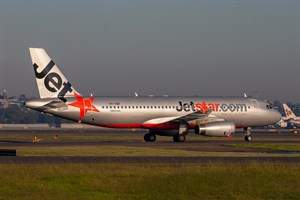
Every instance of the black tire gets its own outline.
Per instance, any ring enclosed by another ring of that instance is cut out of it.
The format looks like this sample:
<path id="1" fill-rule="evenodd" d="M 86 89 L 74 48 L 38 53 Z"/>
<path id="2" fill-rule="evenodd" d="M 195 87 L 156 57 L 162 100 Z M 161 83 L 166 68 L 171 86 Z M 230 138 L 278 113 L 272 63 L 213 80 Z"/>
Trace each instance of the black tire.
<path id="1" fill-rule="evenodd" d="M 156 135 L 152 134 L 149 134 L 149 139 L 152 143 L 153 142 L 156 140 Z"/>
<path id="2" fill-rule="evenodd" d="M 245 136 L 245 141 L 251 141 L 252 139 L 253 138 L 249 135 L 247 136 Z"/>
<path id="3" fill-rule="evenodd" d="M 154 142 L 156 139 L 156 135 L 154 134 L 148 134 L 150 133 L 144 135 L 144 140 L 147 142 Z"/>
<path id="4" fill-rule="evenodd" d="M 185 140 L 185 135 L 176 135 L 174 136 L 173 137 L 173 141 L 176 142 L 184 142 Z"/>
<path id="5" fill-rule="evenodd" d="M 178 142 L 177 137 L 178 136 L 173 136 L 173 140 L 174 142 Z"/>

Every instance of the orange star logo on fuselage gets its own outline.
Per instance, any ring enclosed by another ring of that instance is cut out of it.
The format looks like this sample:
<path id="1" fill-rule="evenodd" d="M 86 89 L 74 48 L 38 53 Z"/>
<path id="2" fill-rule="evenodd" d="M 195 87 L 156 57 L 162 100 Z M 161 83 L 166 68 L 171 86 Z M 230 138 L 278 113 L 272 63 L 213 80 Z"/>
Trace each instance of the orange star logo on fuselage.
<path id="1" fill-rule="evenodd" d="M 93 104 L 94 99 L 93 97 L 89 98 L 86 98 L 86 99 L 79 95 L 75 92 L 74 93 L 75 98 L 76 96 L 77 101 L 69 104 L 67 104 L 71 106 L 78 107 L 80 110 L 80 119 L 79 117 L 80 121 L 85 115 L 88 111 L 96 112 L 100 112 Z"/>

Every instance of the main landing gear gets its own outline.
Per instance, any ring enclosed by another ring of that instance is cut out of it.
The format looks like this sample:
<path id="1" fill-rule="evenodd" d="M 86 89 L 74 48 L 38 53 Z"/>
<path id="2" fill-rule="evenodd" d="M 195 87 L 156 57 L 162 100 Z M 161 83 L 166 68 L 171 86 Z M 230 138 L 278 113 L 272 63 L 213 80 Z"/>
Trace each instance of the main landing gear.
<path id="1" fill-rule="evenodd" d="M 156 135 L 155 134 L 150 132 L 150 133 L 145 134 L 144 137 L 144 141 L 147 142 L 155 142 L 156 138 Z M 176 142 L 184 142 L 185 140 L 185 135 L 183 134 L 178 134 L 173 136 L 173 141 Z"/>
<path id="2" fill-rule="evenodd" d="M 148 133 L 144 135 L 144 138 L 145 142 L 155 142 L 156 138 L 156 135 L 152 133 Z"/>
<path id="3" fill-rule="evenodd" d="M 156 135 L 152 133 L 148 133 L 144 135 L 144 138 L 145 142 L 155 142 L 156 138 Z M 176 142 L 184 142 L 185 140 L 185 135 L 181 134 L 180 134 L 173 136 L 173 141 Z"/>
<path id="4" fill-rule="evenodd" d="M 173 136 L 173 141 L 176 142 L 184 142 L 185 140 L 185 135 L 181 134 L 180 134 Z"/>
<path id="5" fill-rule="evenodd" d="M 251 141 L 252 140 L 251 131 L 250 133 L 250 128 L 246 127 L 243 129 L 246 131 L 245 136 L 245 141 Z"/>
<path id="6" fill-rule="evenodd" d="M 178 134 L 174 135 L 173 137 L 173 141 L 176 142 L 185 142 L 185 135 L 188 134 L 189 128 L 189 124 L 187 122 L 183 121 L 180 124 Z"/>

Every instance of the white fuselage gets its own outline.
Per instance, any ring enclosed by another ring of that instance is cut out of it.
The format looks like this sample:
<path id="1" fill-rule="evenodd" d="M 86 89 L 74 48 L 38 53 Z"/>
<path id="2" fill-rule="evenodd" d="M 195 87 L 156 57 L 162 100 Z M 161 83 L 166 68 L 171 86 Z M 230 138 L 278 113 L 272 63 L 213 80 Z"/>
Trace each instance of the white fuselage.
<path id="1" fill-rule="evenodd" d="M 144 123 L 150 120 L 158 118 L 182 116 L 203 109 L 212 109 L 210 116 L 234 122 L 237 127 L 262 126 L 276 123 L 280 120 L 281 116 L 276 110 L 267 108 L 267 103 L 255 99 L 241 98 L 213 98 L 191 97 L 95 97 L 93 101 L 93 106 L 95 106 L 96 110 L 90 110 L 89 108 L 70 106 L 78 100 L 74 98 L 66 98 L 67 100 L 66 106 L 64 106 L 57 108 L 45 107 L 46 104 L 52 101 L 52 99 L 33 100 L 26 103 L 27 107 L 76 121 L 99 126 L 118 128 L 150 128 L 158 124 L 150 124 Z M 84 112 L 84 116 L 80 119 L 80 112 Z M 165 126 L 160 126 L 162 128 L 168 129 L 172 127 Z M 190 121 L 191 125 L 196 121 Z"/>

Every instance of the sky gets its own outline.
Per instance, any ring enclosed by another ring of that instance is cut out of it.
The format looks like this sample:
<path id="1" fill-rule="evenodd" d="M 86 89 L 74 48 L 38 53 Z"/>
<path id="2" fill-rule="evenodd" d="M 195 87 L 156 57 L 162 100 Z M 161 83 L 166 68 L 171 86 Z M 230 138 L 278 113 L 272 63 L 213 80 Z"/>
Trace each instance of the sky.
<path id="1" fill-rule="evenodd" d="M 24 94 L 28 96 L 38 96 L 33 69 L 28 49 L 30 47 L 44 48 L 71 83 L 81 94 L 100 96 L 133 96 L 135 91 L 141 95 L 198 96 L 241 96 L 245 93 L 264 100 L 276 100 L 300 103 L 300 0 L 200 0 L 196 1 L 186 0 L 118 0 L 97 1 L 93 0 L 0 0 L 0 90 L 7 89 L 9 97 Z"/>

